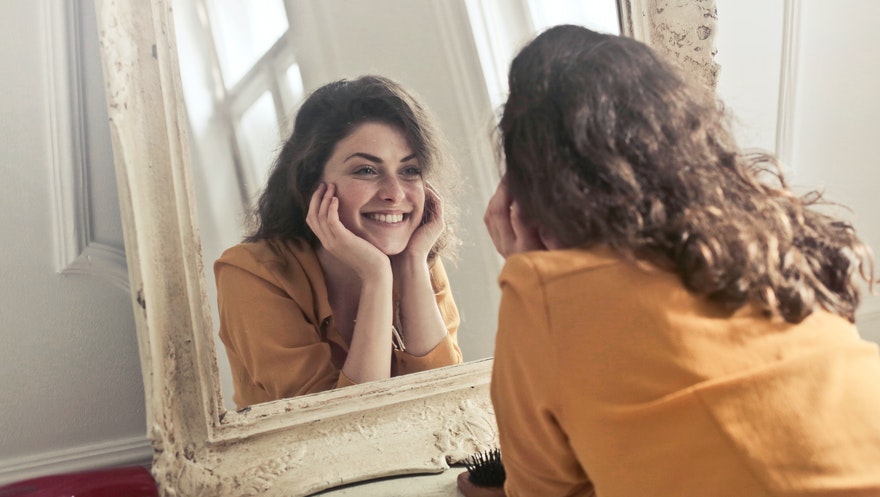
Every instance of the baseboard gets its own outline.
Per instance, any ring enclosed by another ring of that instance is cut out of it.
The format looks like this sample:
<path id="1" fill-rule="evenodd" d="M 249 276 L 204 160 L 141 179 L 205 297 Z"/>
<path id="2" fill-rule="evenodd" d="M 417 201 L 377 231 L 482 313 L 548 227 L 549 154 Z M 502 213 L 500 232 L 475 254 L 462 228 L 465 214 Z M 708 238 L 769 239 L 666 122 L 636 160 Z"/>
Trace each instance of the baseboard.
<path id="1" fill-rule="evenodd" d="M 113 467 L 141 465 L 148 467 L 151 465 L 153 452 L 151 444 L 145 437 L 134 437 L 70 448 L 22 457 L 0 459 L 0 485 L 3 485 L 41 476 Z"/>

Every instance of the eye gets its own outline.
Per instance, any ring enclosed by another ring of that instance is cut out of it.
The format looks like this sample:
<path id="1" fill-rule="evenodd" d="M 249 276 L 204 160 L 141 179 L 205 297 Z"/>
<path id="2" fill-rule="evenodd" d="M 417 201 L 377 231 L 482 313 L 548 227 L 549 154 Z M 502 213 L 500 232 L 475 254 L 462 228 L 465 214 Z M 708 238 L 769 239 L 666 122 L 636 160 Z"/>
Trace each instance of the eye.
<path id="1" fill-rule="evenodd" d="M 421 178 L 423 174 L 422 168 L 420 166 L 413 165 L 409 166 L 405 166 L 401 171 L 401 175 L 407 178 L 412 179 Z"/>
<path id="2" fill-rule="evenodd" d="M 358 167 L 354 171 L 354 175 L 359 176 L 370 176 L 378 174 L 376 168 L 370 165 L 366 165 Z"/>

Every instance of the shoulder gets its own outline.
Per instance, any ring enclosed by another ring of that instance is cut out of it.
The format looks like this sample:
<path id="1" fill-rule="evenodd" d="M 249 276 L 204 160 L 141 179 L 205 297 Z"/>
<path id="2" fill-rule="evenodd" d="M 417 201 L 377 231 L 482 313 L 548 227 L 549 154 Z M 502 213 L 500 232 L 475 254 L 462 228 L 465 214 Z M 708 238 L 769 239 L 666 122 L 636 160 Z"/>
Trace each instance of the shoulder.
<path id="1" fill-rule="evenodd" d="M 322 318 L 330 314 L 323 274 L 316 252 L 307 242 L 300 240 L 287 241 L 273 240 L 262 240 L 254 243 L 245 242 L 227 249 L 214 264 L 214 269 L 216 284 L 220 294 L 244 294 L 261 289 L 267 289 L 272 292 L 287 295 L 303 309 L 316 310 Z"/>
<path id="2" fill-rule="evenodd" d="M 499 277 L 499 283 L 503 286 L 507 284 L 525 283 L 546 285 L 555 282 L 587 274 L 597 275 L 608 270 L 622 267 L 627 265 L 623 258 L 609 249 L 603 247 L 592 249 L 581 249 L 577 248 L 561 250 L 525 252 L 511 256 L 506 260 Z"/>
<path id="3" fill-rule="evenodd" d="M 269 273 L 286 273 L 304 271 L 319 264 L 314 249 L 304 241 L 298 240 L 287 241 L 273 240 L 262 240 L 255 242 L 245 242 L 226 249 L 214 264 L 214 270 L 216 274 L 229 266 L 266 277 Z"/>

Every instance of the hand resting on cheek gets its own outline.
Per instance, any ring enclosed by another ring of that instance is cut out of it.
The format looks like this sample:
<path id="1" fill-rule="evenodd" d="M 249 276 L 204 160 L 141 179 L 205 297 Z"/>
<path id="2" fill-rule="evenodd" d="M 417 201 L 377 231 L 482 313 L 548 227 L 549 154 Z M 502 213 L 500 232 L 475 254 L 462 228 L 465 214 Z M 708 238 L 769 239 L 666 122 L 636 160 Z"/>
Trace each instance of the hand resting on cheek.
<path id="1" fill-rule="evenodd" d="M 322 246 L 335 257 L 350 267 L 362 279 L 369 277 L 389 265 L 388 257 L 368 241 L 356 235 L 342 224 L 339 217 L 339 200 L 336 194 L 336 185 L 321 183 L 312 195 L 306 220 L 308 225 L 319 239 Z"/>
<path id="2" fill-rule="evenodd" d="M 392 260 L 398 260 L 409 256 L 414 260 L 424 262 L 446 227 L 444 216 L 442 199 L 434 188 L 426 181 L 425 186 L 425 194 L 424 211 L 422 221 L 418 228 L 414 231 L 404 251 L 396 256 L 392 257 Z"/>
<path id="3" fill-rule="evenodd" d="M 511 197 L 503 177 L 491 199 L 484 216 L 484 222 L 498 252 L 505 258 L 516 253 L 539 250 L 553 250 L 561 247 L 557 240 L 548 232 L 544 229 L 529 226 L 523 219 L 520 205 Z"/>

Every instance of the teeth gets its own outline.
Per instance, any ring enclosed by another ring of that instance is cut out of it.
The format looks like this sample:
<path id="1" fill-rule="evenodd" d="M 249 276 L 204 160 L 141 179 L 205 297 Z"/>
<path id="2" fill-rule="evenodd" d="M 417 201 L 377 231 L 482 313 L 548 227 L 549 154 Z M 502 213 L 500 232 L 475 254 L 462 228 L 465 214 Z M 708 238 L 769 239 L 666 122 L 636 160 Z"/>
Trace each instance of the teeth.
<path id="1" fill-rule="evenodd" d="M 382 214 L 377 213 L 373 214 L 368 214 L 368 218 L 381 222 L 394 224 L 403 221 L 404 215 L 402 214 Z"/>

